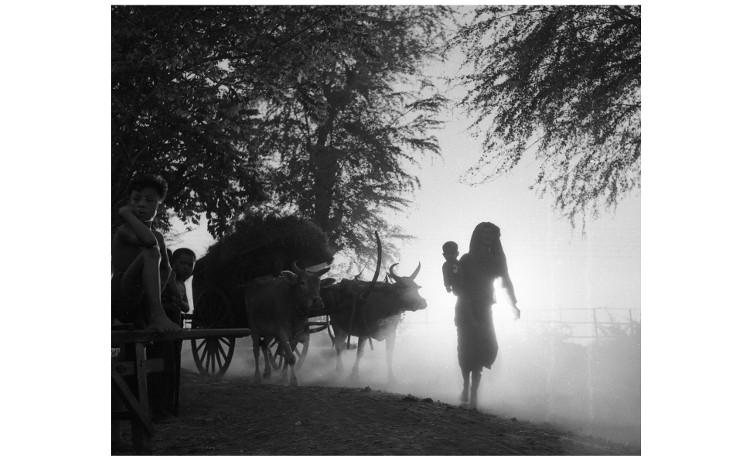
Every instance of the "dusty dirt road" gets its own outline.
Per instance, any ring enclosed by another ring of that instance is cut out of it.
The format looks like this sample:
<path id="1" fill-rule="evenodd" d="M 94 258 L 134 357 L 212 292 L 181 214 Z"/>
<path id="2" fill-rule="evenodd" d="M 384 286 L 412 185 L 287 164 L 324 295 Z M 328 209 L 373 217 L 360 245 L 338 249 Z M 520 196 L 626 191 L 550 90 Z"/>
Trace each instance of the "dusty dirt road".
<path id="1" fill-rule="evenodd" d="M 204 379 L 184 370 L 182 377 L 180 416 L 156 423 L 153 453 L 157 455 L 640 455 L 640 449 L 558 431 L 547 427 L 472 411 L 424 398 L 383 392 L 370 389 L 310 386 L 291 387 L 277 384 L 254 384 L 246 377 L 217 381 Z M 116 450 L 112 455 L 130 455 L 132 450 Z"/>

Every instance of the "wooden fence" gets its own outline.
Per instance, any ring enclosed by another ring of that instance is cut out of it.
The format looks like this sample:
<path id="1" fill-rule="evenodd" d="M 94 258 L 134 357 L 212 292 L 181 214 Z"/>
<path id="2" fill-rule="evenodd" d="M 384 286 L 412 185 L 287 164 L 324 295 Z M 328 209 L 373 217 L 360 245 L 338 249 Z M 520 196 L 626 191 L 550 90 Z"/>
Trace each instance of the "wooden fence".
<path id="1" fill-rule="evenodd" d="M 572 308 L 559 308 L 527 309 L 522 312 L 522 321 L 531 326 L 564 332 L 569 339 L 595 339 L 616 336 L 620 334 L 633 335 L 640 330 L 641 320 L 641 313 L 639 308 L 631 307 L 576 307 Z"/>
<path id="2" fill-rule="evenodd" d="M 640 331 L 641 319 L 641 313 L 639 307 L 564 307 L 560 308 L 523 308 L 520 322 L 530 328 L 540 330 L 562 332 L 567 339 L 588 340 L 599 339 L 617 336 L 622 334 L 633 335 Z M 443 324 L 452 325 L 451 316 L 441 321 L 431 321 L 425 314 L 423 319 L 405 319 L 405 325 L 436 325 Z"/>

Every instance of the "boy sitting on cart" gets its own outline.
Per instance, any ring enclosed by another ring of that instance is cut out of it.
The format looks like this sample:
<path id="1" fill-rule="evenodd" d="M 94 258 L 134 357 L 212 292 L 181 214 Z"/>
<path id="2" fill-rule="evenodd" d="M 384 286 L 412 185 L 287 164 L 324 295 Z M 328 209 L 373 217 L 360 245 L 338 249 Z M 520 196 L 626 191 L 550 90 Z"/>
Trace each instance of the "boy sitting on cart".
<path id="1" fill-rule="evenodd" d="M 134 323 L 138 327 L 144 327 L 161 332 L 178 332 L 182 327 L 169 319 L 164 310 L 161 300 L 162 289 L 169 278 L 171 272 L 163 237 L 159 232 L 152 229 L 152 222 L 167 193 L 167 182 L 161 176 L 148 175 L 134 178 L 130 186 L 128 203 L 120 208 L 118 212 L 124 222 L 116 230 L 112 239 L 112 322 Z"/>

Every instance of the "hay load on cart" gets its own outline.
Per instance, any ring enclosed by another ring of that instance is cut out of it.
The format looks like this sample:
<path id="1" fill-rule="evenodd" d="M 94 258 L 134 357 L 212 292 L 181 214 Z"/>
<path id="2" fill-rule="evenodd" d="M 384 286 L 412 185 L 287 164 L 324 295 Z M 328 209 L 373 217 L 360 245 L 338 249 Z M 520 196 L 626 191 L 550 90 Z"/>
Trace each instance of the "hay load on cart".
<path id="1" fill-rule="evenodd" d="M 219 239 L 196 264 L 193 279 L 194 314 L 192 320 L 192 328 L 248 328 L 243 296 L 243 285 L 255 278 L 268 275 L 276 276 L 283 270 L 291 269 L 294 263 L 301 268 L 316 272 L 328 268 L 334 257 L 326 236 L 322 230 L 312 222 L 295 216 L 262 215 L 245 218 L 237 223 L 233 232 Z M 235 338 L 222 337 L 192 340 L 192 352 L 198 369 L 202 374 L 221 376 L 227 371 L 235 346 Z M 307 351 L 307 345 L 299 350 Z"/>

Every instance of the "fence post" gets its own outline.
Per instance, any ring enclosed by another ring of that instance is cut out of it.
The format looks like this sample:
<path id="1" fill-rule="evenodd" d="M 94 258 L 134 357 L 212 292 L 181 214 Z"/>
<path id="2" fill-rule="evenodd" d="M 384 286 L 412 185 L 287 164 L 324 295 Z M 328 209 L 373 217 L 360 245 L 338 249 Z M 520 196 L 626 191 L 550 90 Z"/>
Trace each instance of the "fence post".
<path id="1" fill-rule="evenodd" d="M 598 326 L 596 314 L 596 308 L 593 308 L 592 310 L 595 338 L 597 340 L 599 335 L 598 332 Z"/>

